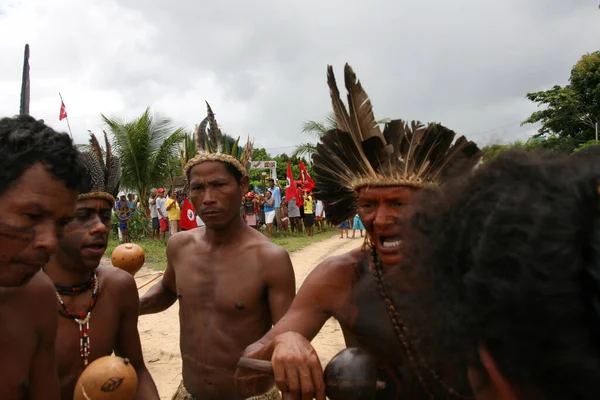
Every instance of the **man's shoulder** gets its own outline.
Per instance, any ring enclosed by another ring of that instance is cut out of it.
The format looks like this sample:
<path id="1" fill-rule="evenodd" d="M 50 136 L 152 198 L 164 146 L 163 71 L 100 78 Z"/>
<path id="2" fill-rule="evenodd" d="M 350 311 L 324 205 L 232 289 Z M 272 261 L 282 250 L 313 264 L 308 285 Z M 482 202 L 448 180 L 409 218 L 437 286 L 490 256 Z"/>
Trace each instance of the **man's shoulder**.
<path id="1" fill-rule="evenodd" d="M 364 257 L 364 251 L 357 248 L 346 253 L 329 257 L 316 266 L 314 270 L 315 273 L 335 280 L 343 276 L 354 277 L 356 274 L 358 262 Z"/>
<path id="2" fill-rule="evenodd" d="M 102 283 L 107 284 L 111 286 L 123 287 L 129 286 L 133 283 L 135 283 L 133 276 L 126 271 L 116 267 L 108 265 L 102 265 L 97 267 L 96 271 Z"/>
<path id="3" fill-rule="evenodd" d="M 56 292 L 54 284 L 50 278 L 42 271 L 40 271 L 33 276 L 28 283 L 20 288 L 20 292 L 24 294 L 29 298 L 35 301 L 36 307 L 39 305 L 43 305 L 43 302 L 49 302 L 54 307 L 56 300 Z"/>

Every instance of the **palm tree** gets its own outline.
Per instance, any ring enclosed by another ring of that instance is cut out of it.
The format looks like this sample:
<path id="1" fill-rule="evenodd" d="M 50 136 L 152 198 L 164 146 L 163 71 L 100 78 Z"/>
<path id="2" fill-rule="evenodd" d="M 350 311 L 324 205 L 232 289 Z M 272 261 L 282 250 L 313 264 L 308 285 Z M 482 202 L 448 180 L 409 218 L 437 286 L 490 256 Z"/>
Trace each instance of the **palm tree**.
<path id="1" fill-rule="evenodd" d="M 327 115 L 325 122 L 321 122 L 310 120 L 303 123 L 302 133 L 307 134 L 318 140 L 330 130 L 337 129 L 338 125 L 334 113 L 332 112 Z M 316 144 L 307 142 L 299 144 L 291 155 L 299 158 L 304 157 L 311 161 L 313 153 L 316 153 Z M 386 118 L 376 121 L 377 124 L 384 124 L 390 122 L 390 118 Z"/>
<path id="2" fill-rule="evenodd" d="M 178 154 L 177 156 L 178 144 L 182 141 L 184 129 L 174 127 L 171 120 L 152 113 L 148 106 L 141 116 L 131 121 L 123 121 L 107 117 L 102 114 L 102 118 L 112 134 L 114 152 L 120 158 L 122 171 L 121 185 L 136 190 L 143 210 L 147 213 L 150 188 L 165 184 L 169 181 L 170 168 L 173 163 L 177 164 Z"/>

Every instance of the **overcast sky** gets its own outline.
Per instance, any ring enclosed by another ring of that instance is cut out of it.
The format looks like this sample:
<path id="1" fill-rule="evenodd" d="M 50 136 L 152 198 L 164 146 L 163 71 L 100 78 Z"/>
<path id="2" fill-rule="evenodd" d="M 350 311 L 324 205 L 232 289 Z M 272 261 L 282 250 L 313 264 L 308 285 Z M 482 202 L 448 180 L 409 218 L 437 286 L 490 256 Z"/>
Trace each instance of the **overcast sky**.
<path id="1" fill-rule="evenodd" d="M 155 0 L 0 0 L 0 116 L 18 114 L 23 51 L 26 42 L 31 45 L 31 114 L 60 130 L 67 131 L 66 121 L 58 121 L 61 91 L 76 142 L 87 142 L 87 129 L 101 133 L 103 125 L 99 114 L 125 119 L 134 118 L 148 106 L 189 130 L 205 116 L 205 99 L 210 103 L 223 130 L 235 136 L 250 134 L 256 145 L 276 154 L 293 151 L 294 145 L 309 139 L 300 133 L 303 120 L 322 120 L 331 109 L 326 79 L 326 64 L 333 64 L 340 84 L 345 61 L 353 67 L 372 101 L 376 118 L 384 117 L 438 121 L 482 145 L 525 139 L 537 128 L 518 126 L 536 107 L 525 99 L 525 93 L 567 83 L 571 66 L 585 53 L 600 50 L 600 13 L 597 0 L 361 0 L 307 0 L 299 2 L 268 0 L 239 1 Z"/>

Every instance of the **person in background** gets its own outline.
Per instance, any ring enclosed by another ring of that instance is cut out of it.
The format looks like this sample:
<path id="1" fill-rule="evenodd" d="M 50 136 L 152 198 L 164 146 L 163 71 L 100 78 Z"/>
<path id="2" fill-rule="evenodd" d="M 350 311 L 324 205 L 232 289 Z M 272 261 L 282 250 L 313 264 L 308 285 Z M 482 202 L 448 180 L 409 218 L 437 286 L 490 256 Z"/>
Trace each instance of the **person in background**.
<path id="1" fill-rule="evenodd" d="M 323 231 L 326 225 L 324 208 L 323 206 L 323 202 L 322 200 L 318 200 L 316 201 L 315 214 L 315 222 L 317 227 L 319 231 Z"/>
<path id="2" fill-rule="evenodd" d="M 268 191 L 270 191 L 274 200 L 275 219 L 277 226 L 278 230 L 282 229 L 281 212 L 281 202 L 282 198 L 281 193 L 281 187 L 278 180 L 276 185 L 274 179 L 268 179 L 269 186 Z"/>
<path id="3" fill-rule="evenodd" d="M 149 206 L 150 208 L 150 215 L 152 223 L 152 240 L 160 240 L 160 231 L 158 214 L 157 207 L 157 189 L 153 188 L 150 192 Z"/>
<path id="4" fill-rule="evenodd" d="M 275 199 L 272 196 L 270 191 L 266 191 L 264 201 L 264 206 L 265 222 L 267 227 L 268 237 L 272 239 L 273 237 L 273 222 L 275 218 L 275 214 L 274 203 Z"/>
<path id="5" fill-rule="evenodd" d="M 306 190 L 304 190 L 303 194 L 304 202 L 304 224 L 306 228 L 307 234 L 310 237 L 314 236 L 314 223 L 313 202 L 313 198 L 311 194 Z"/>
<path id="6" fill-rule="evenodd" d="M 182 191 L 177 194 L 179 200 L 181 197 L 181 201 L 178 200 L 181 206 L 180 219 L 179 223 L 180 231 L 187 231 L 198 227 L 196 212 L 194 207 L 187 197 Z"/>
<path id="7" fill-rule="evenodd" d="M 137 207 L 137 201 L 136 203 L 134 194 L 131 194 L 131 193 L 127 195 L 129 211 L 131 216 L 135 215 Z"/>
<path id="8" fill-rule="evenodd" d="M 341 234 L 340 238 L 343 239 L 344 235 L 344 233 L 346 234 L 346 238 L 348 238 L 349 222 L 348 220 L 344 220 L 338 227 L 339 230 L 340 228 L 340 234 Z"/>
<path id="9" fill-rule="evenodd" d="M 158 193 L 158 197 L 156 201 L 159 220 L 159 226 L 162 233 L 162 239 L 164 240 L 169 229 L 168 214 L 166 209 L 166 205 L 165 192 L 164 188 L 159 188 L 157 192 Z"/>
<path id="10" fill-rule="evenodd" d="M 282 229 L 287 232 L 289 224 L 288 209 L 287 201 L 283 200 L 281 206 L 281 213 Z"/>
<path id="11" fill-rule="evenodd" d="M 122 203 L 127 203 L 126 195 L 125 192 L 121 192 L 118 194 L 118 198 L 114 206 L 115 213 L 118 220 L 118 215 L 120 211 Z M 117 229 L 118 234 L 118 238 L 120 242 L 123 242 L 123 237 L 121 229 Z"/>
<path id="12" fill-rule="evenodd" d="M 300 233 L 302 233 L 303 229 L 303 221 L 305 212 L 304 211 L 304 205 L 303 186 L 302 181 L 298 180 L 296 183 L 297 190 L 296 197 L 296 202 L 298 207 L 299 213 L 299 217 L 296 221 L 299 234 Z"/>
<path id="13" fill-rule="evenodd" d="M 168 198 L 165 205 L 168 214 L 170 235 L 173 235 L 179 231 L 180 211 L 180 207 L 174 192 L 171 188 L 168 192 Z"/>
<path id="14" fill-rule="evenodd" d="M 255 200 L 254 196 L 252 192 L 248 192 L 245 196 L 243 205 L 244 213 L 244 218 L 247 224 L 256 230 L 258 228 L 257 224 L 256 215 L 254 212 L 255 206 Z"/>
<path id="15" fill-rule="evenodd" d="M 129 230 L 129 223 L 131 215 L 131 211 L 129 209 L 127 202 L 122 202 L 121 207 L 117 216 L 119 223 L 119 229 L 121 232 L 124 243 L 130 243 Z"/>
<path id="16" fill-rule="evenodd" d="M 355 231 L 358 230 L 359 230 L 360 234 L 360 237 L 363 237 L 363 232 L 365 229 L 365 228 L 361 220 L 360 219 L 360 215 L 359 217 L 358 213 L 354 216 L 353 225 L 353 231 L 352 238 L 355 238 Z"/>

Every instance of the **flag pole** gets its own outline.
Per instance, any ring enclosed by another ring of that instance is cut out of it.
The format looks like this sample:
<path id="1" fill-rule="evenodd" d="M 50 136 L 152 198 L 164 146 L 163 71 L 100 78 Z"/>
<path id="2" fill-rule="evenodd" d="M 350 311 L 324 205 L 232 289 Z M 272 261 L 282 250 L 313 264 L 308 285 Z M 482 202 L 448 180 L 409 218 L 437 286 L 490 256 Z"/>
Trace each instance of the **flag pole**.
<path id="1" fill-rule="evenodd" d="M 65 118 L 67 122 L 68 127 L 71 138 L 73 138 L 72 132 L 70 126 L 70 124 L 68 118 L 68 112 L 65 117 Z M 61 100 L 61 105 L 65 103 L 64 102 L 62 96 L 59 91 L 59 96 Z"/>

